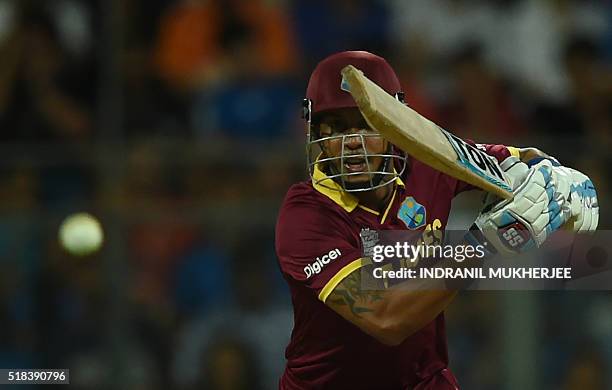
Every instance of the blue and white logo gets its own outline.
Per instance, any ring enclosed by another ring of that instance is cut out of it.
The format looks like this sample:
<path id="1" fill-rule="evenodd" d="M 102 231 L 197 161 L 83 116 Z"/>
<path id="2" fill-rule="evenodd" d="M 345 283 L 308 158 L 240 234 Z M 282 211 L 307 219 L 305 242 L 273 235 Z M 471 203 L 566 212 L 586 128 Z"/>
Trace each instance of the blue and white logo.
<path id="1" fill-rule="evenodd" d="M 426 221 L 426 208 L 415 200 L 413 197 L 407 197 L 402 203 L 399 209 L 397 214 L 398 218 L 402 220 L 406 226 L 410 229 L 417 229 L 425 225 Z"/>

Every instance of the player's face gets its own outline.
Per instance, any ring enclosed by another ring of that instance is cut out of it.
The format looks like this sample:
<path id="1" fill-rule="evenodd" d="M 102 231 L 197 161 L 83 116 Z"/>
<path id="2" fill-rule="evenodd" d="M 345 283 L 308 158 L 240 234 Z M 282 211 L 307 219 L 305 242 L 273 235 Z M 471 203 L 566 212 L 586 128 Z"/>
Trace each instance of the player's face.
<path id="1" fill-rule="evenodd" d="M 343 160 L 339 158 L 328 162 L 334 166 L 334 173 L 349 174 L 344 177 L 344 181 L 349 184 L 354 185 L 369 183 L 372 176 L 371 172 L 380 171 L 384 157 L 379 155 L 386 153 L 388 143 L 381 137 L 377 131 L 371 129 L 357 108 L 348 108 L 331 111 L 321 117 L 319 130 L 321 138 L 334 137 L 328 140 L 324 140 L 321 144 L 325 157 L 331 158 L 344 156 Z M 366 153 L 371 156 L 366 158 Z"/>

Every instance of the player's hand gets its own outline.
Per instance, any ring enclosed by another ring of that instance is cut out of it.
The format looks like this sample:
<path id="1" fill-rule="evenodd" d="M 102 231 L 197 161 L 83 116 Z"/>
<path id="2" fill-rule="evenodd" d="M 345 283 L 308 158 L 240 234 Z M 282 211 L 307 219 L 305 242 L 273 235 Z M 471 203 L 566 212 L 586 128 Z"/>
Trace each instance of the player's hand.
<path id="1" fill-rule="evenodd" d="M 569 205 L 562 193 L 557 190 L 552 172 L 553 167 L 550 161 L 544 160 L 528 169 L 524 179 L 514 190 L 514 197 L 485 207 L 475 222 L 475 226 L 480 230 L 487 241 L 502 255 L 515 255 L 533 247 L 540 247 L 549 235 L 560 228 L 570 217 Z"/>
<path id="2" fill-rule="evenodd" d="M 597 196 L 595 188 L 589 177 L 574 169 L 561 166 L 554 166 L 552 172 L 558 191 L 566 198 L 567 206 L 570 210 L 570 218 L 563 228 L 577 232 L 587 232 L 596 230 L 598 224 L 599 214 L 599 209 Z"/>
<path id="3" fill-rule="evenodd" d="M 509 156 L 499 164 L 502 169 L 503 169 L 505 177 L 513 192 L 524 182 L 529 172 L 529 166 L 514 156 Z M 490 193 L 486 193 L 483 202 L 485 209 L 487 205 L 491 206 L 495 203 L 499 202 L 501 198 L 494 194 Z"/>

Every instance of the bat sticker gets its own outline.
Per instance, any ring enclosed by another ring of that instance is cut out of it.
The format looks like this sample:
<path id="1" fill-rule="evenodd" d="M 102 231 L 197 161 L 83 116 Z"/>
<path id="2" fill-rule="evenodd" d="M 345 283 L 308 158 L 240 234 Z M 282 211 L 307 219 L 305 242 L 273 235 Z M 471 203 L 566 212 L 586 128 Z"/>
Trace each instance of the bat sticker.
<path id="1" fill-rule="evenodd" d="M 346 80 L 344 76 L 343 75 L 341 82 L 340 89 L 346 92 L 349 92 L 350 94 L 350 85 L 348 81 Z"/>
<path id="2" fill-rule="evenodd" d="M 439 128 L 446 137 L 457 154 L 459 163 L 486 180 L 495 185 L 507 191 L 512 191 L 507 182 L 496 158 L 492 156 L 452 134 L 439 127 Z"/>

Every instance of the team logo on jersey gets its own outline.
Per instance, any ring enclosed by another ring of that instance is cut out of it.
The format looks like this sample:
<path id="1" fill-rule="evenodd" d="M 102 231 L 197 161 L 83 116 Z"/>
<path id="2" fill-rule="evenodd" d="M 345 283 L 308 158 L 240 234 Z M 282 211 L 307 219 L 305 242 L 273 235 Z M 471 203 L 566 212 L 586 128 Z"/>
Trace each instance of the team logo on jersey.
<path id="1" fill-rule="evenodd" d="M 398 218 L 402 220 L 406 226 L 410 229 L 417 229 L 425 225 L 426 221 L 426 208 L 415 200 L 413 197 L 406 197 L 402 203 L 397 214 Z"/>

